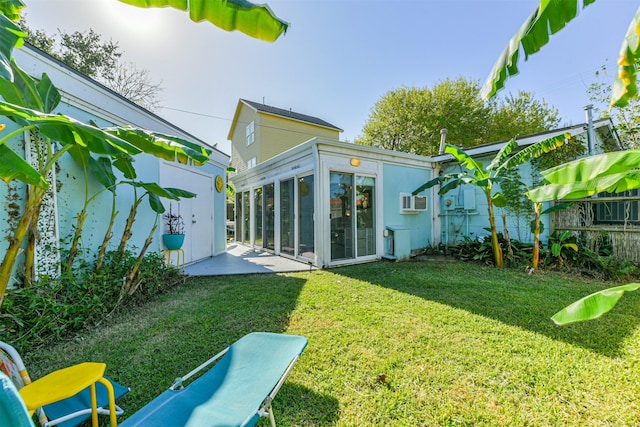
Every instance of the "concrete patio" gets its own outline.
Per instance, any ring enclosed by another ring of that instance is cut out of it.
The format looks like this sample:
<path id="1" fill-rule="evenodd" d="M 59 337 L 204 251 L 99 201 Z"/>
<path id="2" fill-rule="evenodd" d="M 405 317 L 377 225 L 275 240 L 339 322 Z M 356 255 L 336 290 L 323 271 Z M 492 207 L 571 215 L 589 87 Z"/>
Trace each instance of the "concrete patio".
<path id="1" fill-rule="evenodd" d="M 310 264 L 279 256 L 236 243 L 232 243 L 228 245 L 225 253 L 186 266 L 187 275 L 196 276 L 227 275 L 242 274 L 269 273 L 304 271 L 315 270 L 316 268 Z"/>

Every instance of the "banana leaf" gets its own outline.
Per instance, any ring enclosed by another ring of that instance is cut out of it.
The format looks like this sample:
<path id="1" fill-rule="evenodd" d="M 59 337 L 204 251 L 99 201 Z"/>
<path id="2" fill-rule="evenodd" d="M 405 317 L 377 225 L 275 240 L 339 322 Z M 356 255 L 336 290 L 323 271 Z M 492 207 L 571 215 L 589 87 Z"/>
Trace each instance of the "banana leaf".
<path id="1" fill-rule="evenodd" d="M 511 139 L 509 142 L 502 147 L 493 159 L 487 168 L 487 171 L 491 171 L 496 168 L 504 162 L 511 153 L 518 145 L 515 139 Z"/>
<path id="2" fill-rule="evenodd" d="M 627 106 L 629 99 L 638 95 L 637 80 L 637 64 L 640 60 L 640 7 L 631 22 L 623 42 L 620 53 L 620 58 L 618 62 L 618 70 L 612 88 L 611 106 L 614 106 L 622 108 Z"/>
<path id="3" fill-rule="evenodd" d="M 623 172 L 599 177 L 594 179 L 570 183 L 554 184 L 544 185 L 528 191 L 527 195 L 532 201 L 541 202 L 555 200 L 578 199 L 585 198 L 606 191 L 612 193 L 617 193 L 640 188 L 640 169 Z"/>
<path id="4" fill-rule="evenodd" d="M 22 157 L 5 144 L 0 144 L 0 179 L 7 183 L 13 180 L 17 180 L 36 186 L 44 188 L 48 188 L 49 184 L 43 176 Z"/>
<path id="5" fill-rule="evenodd" d="M 117 179 L 112 169 L 112 164 L 110 159 L 106 157 L 100 157 L 96 160 L 92 156 L 89 161 L 89 169 L 94 175 L 97 179 L 105 188 L 115 194 Z"/>
<path id="6" fill-rule="evenodd" d="M 132 127 L 112 127 L 110 128 L 105 128 L 104 131 L 121 139 L 133 145 L 144 152 L 166 160 L 172 161 L 176 160 L 180 163 L 185 165 L 191 159 L 196 165 L 201 165 L 207 162 L 209 158 L 210 151 L 201 146 L 179 138 L 159 133 Z"/>
<path id="7" fill-rule="evenodd" d="M 484 170 L 484 164 L 481 162 L 474 159 L 470 156 L 463 150 L 453 145 L 445 144 L 445 153 L 450 154 L 464 166 L 469 170 L 473 171 L 477 178 L 481 178 L 487 175 Z"/>
<path id="8" fill-rule="evenodd" d="M 605 289 L 587 296 L 571 304 L 552 316 L 552 320 L 558 325 L 564 325 L 577 322 L 596 319 L 611 310 L 616 304 L 625 292 L 634 291 L 640 288 L 640 283 L 632 283 L 624 285 Z"/>
<path id="9" fill-rule="evenodd" d="M 0 13 L 6 16 L 10 19 L 15 22 L 21 18 L 20 14 L 25 5 L 21 0 L 0 0 Z"/>
<path id="10" fill-rule="evenodd" d="M 485 99 L 491 99 L 503 87 L 507 78 L 518 74 L 518 63 L 521 46 L 525 56 L 525 60 L 531 55 L 537 52 L 548 43 L 550 35 L 554 34 L 566 26 L 566 24 L 577 16 L 579 0 L 541 0 L 537 9 L 530 15 L 517 32 L 511 39 L 494 66 L 481 91 L 481 96 Z M 596 0 L 583 0 L 583 8 L 594 2 Z"/>
<path id="11" fill-rule="evenodd" d="M 6 14 L 0 14 L 0 79 L 13 80 L 13 74 L 11 66 L 12 51 L 16 47 L 21 47 L 27 34 L 22 31 Z M 0 3 L 4 10 L 6 3 Z"/>
<path id="12" fill-rule="evenodd" d="M 564 144 L 571 136 L 568 132 L 536 143 L 525 148 L 512 156 L 497 167 L 496 176 L 503 169 L 507 170 L 513 168 L 558 148 Z"/>
<path id="13" fill-rule="evenodd" d="M 605 153 L 576 160 L 540 172 L 547 182 L 554 184 L 568 184 L 581 181 L 588 181 L 604 175 L 615 174 L 635 169 L 640 166 L 640 150 L 629 150 L 615 152 Z"/>
<path id="14" fill-rule="evenodd" d="M 218 27 L 227 31 L 237 30 L 249 36 L 263 41 L 274 42 L 282 33 L 286 32 L 289 24 L 281 19 L 277 18 L 267 5 L 254 4 L 244 0 L 118 0 L 124 3 L 142 8 L 159 7 L 171 7 L 188 13 L 191 20 L 195 22 L 207 21 Z"/>

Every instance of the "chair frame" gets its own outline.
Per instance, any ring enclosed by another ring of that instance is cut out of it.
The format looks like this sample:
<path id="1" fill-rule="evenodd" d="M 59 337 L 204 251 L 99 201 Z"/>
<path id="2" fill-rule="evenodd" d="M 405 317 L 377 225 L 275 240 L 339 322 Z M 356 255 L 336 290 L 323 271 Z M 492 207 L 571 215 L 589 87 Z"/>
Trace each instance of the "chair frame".
<path id="1" fill-rule="evenodd" d="M 32 383 L 31 379 L 24 363 L 18 351 L 12 346 L 6 342 L 0 341 L 0 350 L 7 354 L 18 370 L 23 384 L 14 384 L 18 390 L 28 384 Z M 76 411 L 60 417 L 50 420 L 47 415 L 45 410 L 41 407 L 36 412 L 39 422 L 42 427 L 51 427 L 84 415 L 92 414 L 92 408 L 88 408 Z M 97 415 L 111 415 L 110 409 L 99 406 L 97 409 Z M 115 409 L 116 416 L 124 414 L 124 410 L 116 404 Z"/>

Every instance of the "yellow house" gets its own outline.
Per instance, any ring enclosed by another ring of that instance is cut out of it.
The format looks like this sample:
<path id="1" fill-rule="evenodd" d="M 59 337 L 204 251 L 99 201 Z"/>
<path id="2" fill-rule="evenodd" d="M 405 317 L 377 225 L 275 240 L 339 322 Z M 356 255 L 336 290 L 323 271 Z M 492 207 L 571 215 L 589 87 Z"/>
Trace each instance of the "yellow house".
<path id="1" fill-rule="evenodd" d="M 232 152 L 231 161 L 232 166 L 239 172 L 249 169 L 275 156 L 315 137 L 321 137 L 338 140 L 341 129 L 319 118 L 251 101 L 240 99 L 238 103 L 227 139 L 231 141 Z"/>

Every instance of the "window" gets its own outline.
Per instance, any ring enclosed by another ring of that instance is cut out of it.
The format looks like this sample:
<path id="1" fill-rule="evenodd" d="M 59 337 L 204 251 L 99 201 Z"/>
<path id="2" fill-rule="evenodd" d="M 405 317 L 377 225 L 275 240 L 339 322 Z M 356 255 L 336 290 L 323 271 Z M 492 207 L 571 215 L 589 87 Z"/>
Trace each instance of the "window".
<path id="1" fill-rule="evenodd" d="M 400 193 L 400 201 L 401 213 L 417 213 L 420 211 L 427 211 L 427 196 L 412 195 L 411 193 Z"/>
<path id="2" fill-rule="evenodd" d="M 621 193 L 601 193 L 598 197 L 605 198 L 620 198 L 620 201 L 614 201 L 600 202 L 595 204 L 595 209 L 596 213 L 595 222 L 600 224 L 635 223 L 640 223 L 639 213 L 640 195 L 640 190 L 632 190 Z"/>
<path id="3" fill-rule="evenodd" d="M 251 121 L 246 127 L 246 142 L 247 146 L 252 144 L 255 140 L 255 126 L 254 121 Z"/>
<path id="4" fill-rule="evenodd" d="M 256 157 L 252 157 L 247 163 L 247 167 L 248 169 L 252 168 L 256 166 Z"/>

